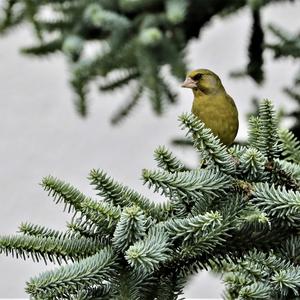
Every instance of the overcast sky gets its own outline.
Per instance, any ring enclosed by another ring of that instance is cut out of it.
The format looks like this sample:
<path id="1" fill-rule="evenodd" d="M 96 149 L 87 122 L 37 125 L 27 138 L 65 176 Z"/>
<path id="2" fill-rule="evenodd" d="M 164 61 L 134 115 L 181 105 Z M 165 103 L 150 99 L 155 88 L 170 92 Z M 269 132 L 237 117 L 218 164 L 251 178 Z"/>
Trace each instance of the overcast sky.
<path id="1" fill-rule="evenodd" d="M 89 117 L 83 120 L 75 112 L 72 101 L 72 94 L 68 84 L 68 70 L 62 56 L 58 55 L 43 59 L 29 58 L 21 55 L 18 50 L 22 46 L 31 44 L 32 38 L 27 28 L 22 27 L 0 39 L 0 167 L 0 231 L 4 234 L 13 234 L 22 221 L 28 221 L 38 224 L 43 224 L 53 228 L 62 229 L 68 216 L 62 212 L 62 205 L 55 205 L 39 185 L 42 177 L 50 174 L 71 183 L 83 192 L 95 196 L 86 178 L 90 169 L 95 168 L 104 169 L 116 179 L 134 188 L 155 200 L 160 198 L 143 186 L 140 179 L 142 168 L 154 168 L 153 151 L 159 145 L 169 145 L 170 138 L 182 135 L 178 126 L 177 116 L 183 112 L 190 111 L 192 100 L 191 90 L 181 90 L 177 82 L 180 101 L 178 105 L 169 109 L 161 118 L 154 116 L 146 99 L 120 127 L 110 127 L 109 120 L 111 114 L 123 103 L 126 90 L 109 96 L 93 93 L 90 98 Z M 227 91 L 236 101 L 240 114 L 240 127 L 238 138 L 245 138 L 247 131 L 244 115 L 252 108 L 249 99 L 253 96 L 272 99 L 277 107 L 293 105 L 281 91 L 282 87 L 290 84 L 297 67 L 291 59 L 280 60 L 274 63 L 269 53 L 265 55 L 267 80 L 263 88 L 259 88 L 249 79 L 236 80 L 229 77 L 230 71 L 239 69 L 247 63 L 246 50 L 251 20 L 249 10 L 243 9 L 238 15 L 222 20 L 216 19 L 201 33 L 201 42 L 195 40 L 189 45 L 188 58 L 190 68 L 208 68 L 219 74 Z M 45 266 L 41 263 L 36 265 L 30 261 L 19 261 L 0 255 L 0 297 L 25 297 L 24 288 L 26 280 L 44 270 Z M 300 5 L 286 3 L 270 7 L 264 10 L 263 19 L 265 25 L 274 20 L 288 30 L 294 31 L 299 28 L 299 19 Z M 186 297 L 219 297 L 222 289 L 220 281 L 204 273 L 192 280 L 186 291 Z M 187 162 L 193 162 L 195 157 L 190 151 L 174 149 Z"/>

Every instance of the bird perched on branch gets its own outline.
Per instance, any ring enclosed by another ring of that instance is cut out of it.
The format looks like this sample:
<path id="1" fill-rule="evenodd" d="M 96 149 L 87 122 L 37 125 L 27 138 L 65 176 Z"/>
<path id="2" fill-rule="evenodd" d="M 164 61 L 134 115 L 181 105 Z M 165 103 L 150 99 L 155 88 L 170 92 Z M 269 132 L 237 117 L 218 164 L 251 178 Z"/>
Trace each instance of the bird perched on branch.
<path id="1" fill-rule="evenodd" d="M 210 128 L 215 135 L 218 136 L 222 143 L 226 145 L 232 144 L 238 131 L 239 122 L 238 121 L 238 112 L 234 100 L 226 92 L 219 77 L 212 71 L 205 69 L 198 69 L 188 73 L 186 79 L 182 85 L 182 87 L 191 88 L 194 95 L 194 99 L 192 107 L 192 113 L 205 123 L 206 127 Z"/>

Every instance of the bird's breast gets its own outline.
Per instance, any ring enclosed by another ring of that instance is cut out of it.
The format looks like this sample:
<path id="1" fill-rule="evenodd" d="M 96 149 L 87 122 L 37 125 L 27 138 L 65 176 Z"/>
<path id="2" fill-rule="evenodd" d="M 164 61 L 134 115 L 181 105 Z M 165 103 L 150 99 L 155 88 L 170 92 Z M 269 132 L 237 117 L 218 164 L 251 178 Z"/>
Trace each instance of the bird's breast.
<path id="1" fill-rule="evenodd" d="M 206 127 L 210 128 L 214 134 L 218 136 L 223 143 L 228 145 L 232 143 L 237 133 L 238 127 L 238 113 L 234 102 L 231 97 L 226 94 L 225 95 L 210 97 L 211 96 L 199 97 L 195 97 L 192 108 L 192 112 L 201 120 L 205 123 Z"/>

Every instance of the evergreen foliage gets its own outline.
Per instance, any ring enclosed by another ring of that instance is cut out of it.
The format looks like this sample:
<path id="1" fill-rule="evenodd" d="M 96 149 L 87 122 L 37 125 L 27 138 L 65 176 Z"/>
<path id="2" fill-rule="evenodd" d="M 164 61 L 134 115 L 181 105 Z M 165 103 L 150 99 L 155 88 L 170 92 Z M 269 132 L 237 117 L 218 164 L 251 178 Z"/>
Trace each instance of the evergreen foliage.
<path id="1" fill-rule="evenodd" d="M 291 34 L 278 27 L 279 26 L 271 25 L 270 24 L 269 29 L 277 39 L 279 41 L 276 43 L 267 43 L 266 47 L 272 50 L 276 59 L 285 58 L 291 58 L 295 60 L 300 59 L 300 43 L 299 45 L 300 31 L 296 34 Z M 291 113 L 286 115 L 291 116 L 294 118 L 295 122 L 291 129 L 294 134 L 300 139 L 300 79 L 300 68 L 294 80 L 294 85 L 290 87 L 286 87 L 284 90 L 289 97 L 295 101 L 297 105 L 297 109 Z"/>
<path id="2" fill-rule="evenodd" d="M 299 142 L 288 130 L 277 130 L 277 123 L 271 101 L 266 100 L 261 103 L 258 116 L 249 123 L 250 142 L 244 146 L 234 145 L 226 148 L 200 121 L 190 114 L 184 114 L 179 118 L 183 128 L 192 139 L 196 150 L 202 157 L 200 165 L 195 169 L 190 170 L 165 147 L 160 147 L 154 152 L 160 170 L 143 170 L 142 176 L 145 183 L 166 198 L 162 204 L 157 204 L 133 190 L 115 181 L 102 171 L 92 169 L 89 178 L 100 199 L 94 200 L 85 196 L 72 186 L 50 176 L 43 179 L 42 185 L 57 202 L 64 205 L 74 216 L 64 232 L 29 223 L 22 223 L 17 235 L 0 237 L 0 252 L 18 258 L 49 261 L 58 263 L 59 267 L 41 274 L 26 283 L 26 292 L 35 299 L 178 299 L 189 276 L 204 269 L 208 269 L 224 274 L 226 299 L 294 299 L 299 296 L 300 276 L 299 262 L 300 252 L 300 177 Z"/>
<path id="3" fill-rule="evenodd" d="M 121 88 L 132 82 L 132 93 L 127 100 L 111 118 L 112 124 L 117 124 L 133 110 L 140 100 L 146 97 L 150 100 L 152 108 L 157 114 L 162 114 L 167 106 L 176 103 L 177 96 L 166 79 L 166 74 L 162 68 L 167 65 L 170 72 L 176 79 L 183 80 L 186 72 L 185 52 L 190 39 L 198 38 L 200 33 L 213 17 L 218 16 L 224 17 L 237 12 L 244 7 L 248 7 L 252 17 L 252 28 L 250 29 L 248 51 L 249 60 L 245 69 L 235 75 L 248 75 L 256 82 L 260 84 L 264 81 L 263 62 L 263 56 L 266 46 L 274 52 L 276 58 L 287 56 L 299 57 L 298 35 L 292 37 L 273 26 L 269 29 L 280 39 L 279 43 L 270 45 L 264 40 L 265 31 L 262 25 L 261 13 L 266 5 L 289 0 L 235 0 L 225 1 L 217 0 L 203 1 L 181 0 L 72 0 L 39 1 L 27 0 L 4 0 L 0 17 L 0 32 L 5 33 L 21 23 L 29 22 L 32 26 L 37 37 L 37 43 L 22 50 L 27 55 L 43 56 L 58 52 L 62 52 L 66 56 L 71 74 L 70 83 L 75 93 L 75 104 L 79 113 L 84 116 L 88 113 L 87 100 L 91 82 L 97 82 L 101 91 L 110 92 L 117 88 Z M 299 93 L 295 88 L 287 90 L 288 94 L 299 102 Z M 93 44 L 94 52 L 87 51 Z M 299 119 L 299 111 L 293 114 Z"/>

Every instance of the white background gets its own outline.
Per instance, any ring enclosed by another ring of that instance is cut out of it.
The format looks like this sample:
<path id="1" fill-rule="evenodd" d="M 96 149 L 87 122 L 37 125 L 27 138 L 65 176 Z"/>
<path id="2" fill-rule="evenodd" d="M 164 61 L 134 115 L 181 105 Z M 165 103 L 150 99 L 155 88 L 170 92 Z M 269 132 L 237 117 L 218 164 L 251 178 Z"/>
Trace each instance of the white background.
<path id="1" fill-rule="evenodd" d="M 0 39 L 0 230 L 2 234 L 13 234 L 22 220 L 61 229 L 67 219 L 60 205 L 55 205 L 38 184 L 44 176 L 51 174 L 71 183 L 88 195 L 94 195 L 86 177 L 91 168 L 103 168 L 116 179 L 134 188 L 155 200 L 160 198 L 143 186 L 141 179 L 141 168 L 154 168 L 153 151 L 160 144 L 169 144 L 170 138 L 182 135 L 178 127 L 177 115 L 191 109 L 192 96 L 189 90 L 180 90 L 179 83 L 173 84 L 180 94 L 180 104 L 171 108 L 160 118 L 152 115 L 147 98 L 121 126 L 112 128 L 109 124 L 109 116 L 123 103 L 126 90 L 109 95 L 91 94 L 89 118 L 83 120 L 75 112 L 72 101 L 72 94 L 68 84 L 68 70 L 62 56 L 58 55 L 41 59 L 24 57 L 17 51 L 21 46 L 30 45 L 33 39 L 28 28 L 22 27 Z M 249 79 L 234 80 L 228 76 L 229 72 L 245 66 L 247 61 L 246 50 L 250 29 L 250 12 L 245 8 L 235 16 L 225 20 L 214 19 L 201 34 L 201 42 L 194 40 L 189 44 L 188 59 L 190 68 L 209 68 L 219 74 L 227 91 L 235 100 L 239 109 L 241 126 L 238 136 L 239 140 L 246 136 L 245 113 L 251 110 L 250 98 L 255 95 L 262 99 L 267 97 L 273 100 L 276 106 L 292 107 L 293 103 L 280 91 L 282 87 L 290 84 L 296 70 L 295 62 L 290 58 L 273 63 L 270 53 L 265 54 L 267 81 L 263 88 L 259 88 Z M 43 263 L 35 264 L 30 261 L 19 261 L 0 255 L 0 297 L 26 297 L 24 291 L 25 281 L 45 269 Z M 293 32 L 299 27 L 300 4 L 280 4 L 265 9 L 263 16 L 264 26 L 272 20 Z M 222 289 L 221 281 L 204 272 L 192 279 L 186 290 L 186 297 L 220 297 Z M 186 161 L 191 163 L 195 158 L 190 152 L 176 149 L 175 152 Z M 267 39 L 273 38 L 268 34 Z"/>

